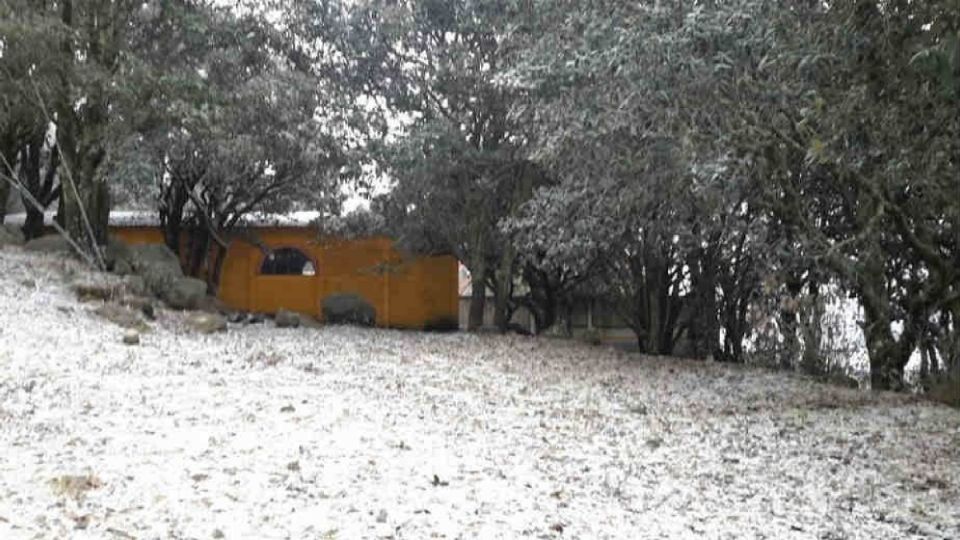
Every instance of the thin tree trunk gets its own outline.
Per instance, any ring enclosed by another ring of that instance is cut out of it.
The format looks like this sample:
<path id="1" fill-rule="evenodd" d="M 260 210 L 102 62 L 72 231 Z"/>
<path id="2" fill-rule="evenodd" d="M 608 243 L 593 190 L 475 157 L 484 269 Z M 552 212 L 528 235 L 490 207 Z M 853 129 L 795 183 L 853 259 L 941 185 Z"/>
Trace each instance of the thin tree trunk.
<path id="1" fill-rule="evenodd" d="M 509 303 L 511 299 L 512 291 L 512 283 L 514 262 L 516 257 L 515 253 L 515 249 L 512 244 L 508 242 L 502 255 L 500 267 L 497 270 L 497 275 L 495 295 L 495 301 L 494 324 L 501 332 L 505 332 L 508 328 L 511 314 Z"/>
<path id="2" fill-rule="evenodd" d="M 476 275 L 470 274 L 475 276 L 472 282 L 471 298 L 468 321 L 467 330 L 474 331 L 480 329 L 483 325 L 486 297 L 486 289 L 482 279 L 477 279 Z"/>
<path id="3" fill-rule="evenodd" d="M 0 184 L 0 224 L 3 224 L 5 220 L 7 205 L 9 198 L 10 188 L 10 184 L 3 180 Z"/>

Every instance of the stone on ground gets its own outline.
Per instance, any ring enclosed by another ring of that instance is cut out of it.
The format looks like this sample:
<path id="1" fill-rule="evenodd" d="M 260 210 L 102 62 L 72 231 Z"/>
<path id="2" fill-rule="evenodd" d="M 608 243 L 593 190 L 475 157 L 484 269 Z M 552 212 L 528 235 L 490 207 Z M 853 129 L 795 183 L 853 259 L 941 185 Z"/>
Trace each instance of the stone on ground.
<path id="1" fill-rule="evenodd" d="M 179 277 L 165 283 L 161 297 L 171 308 L 192 310 L 201 306 L 206 296 L 207 286 L 205 281 L 199 279 L 187 277 Z"/>
<path id="2" fill-rule="evenodd" d="M 329 324 L 350 324 L 362 326 L 374 326 L 376 317 L 376 311 L 367 301 L 357 294 L 349 293 L 332 294 L 323 300 L 323 311 L 324 321 Z"/>
<path id="3" fill-rule="evenodd" d="M 203 312 L 190 313 L 186 319 L 186 323 L 193 331 L 204 334 L 211 334 L 224 331 L 227 329 L 226 319 L 218 314 Z"/>
<path id="4" fill-rule="evenodd" d="M 146 285 L 152 294 L 164 299 L 168 291 L 180 279 L 184 277 L 178 258 L 165 244 L 146 244 L 131 246 L 123 255 L 129 259 L 118 259 L 114 264 L 128 264 L 133 272 L 143 277 Z"/>
<path id="5" fill-rule="evenodd" d="M 295 328 L 301 326 L 301 318 L 297 313 L 283 309 L 280 309 L 274 316 L 275 323 L 278 328 Z"/>
<path id="6" fill-rule="evenodd" d="M 94 310 L 95 314 L 123 328 L 132 329 L 144 331 L 150 327 L 142 320 L 137 311 L 114 303 L 107 303 Z"/>
<path id="7" fill-rule="evenodd" d="M 124 332 L 122 340 L 124 344 L 129 345 L 136 345 L 140 343 L 140 334 L 137 330 L 133 329 L 129 329 Z"/>

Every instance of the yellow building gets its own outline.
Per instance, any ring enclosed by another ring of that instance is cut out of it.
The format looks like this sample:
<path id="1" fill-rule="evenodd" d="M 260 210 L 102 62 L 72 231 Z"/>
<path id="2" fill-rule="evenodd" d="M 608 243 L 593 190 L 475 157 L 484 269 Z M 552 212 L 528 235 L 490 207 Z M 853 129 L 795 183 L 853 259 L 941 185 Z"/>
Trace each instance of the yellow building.
<path id="1" fill-rule="evenodd" d="M 458 267 L 456 259 L 450 256 L 416 257 L 398 252 L 389 238 L 377 237 L 349 240 L 319 237 L 316 231 L 305 227 L 287 226 L 252 226 L 258 241 L 270 251 L 240 239 L 231 240 L 222 268 L 218 296 L 226 305 L 234 309 L 252 312 L 274 313 L 281 308 L 322 318 L 323 298 L 336 293 L 353 293 L 365 299 L 376 311 L 376 325 L 386 327 L 409 328 L 457 328 L 458 312 Z M 163 242 L 158 226 L 112 226 L 112 233 L 128 244 Z"/>
<path id="2" fill-rule="evenodd" d="M 456 329 L 458 320 L 458 262 L 451 256 L 415 256 L 399 252 L 389 238 L 375 237 L 348 240 L 322 236 L 303 219 L 250 219 L 230 241 L 221 272 L 218 294 L 219 299 L 232 309 L 252 312 L 273 313 L 282 308 L 323 319 L 322 301 L 331 294 L 352 293 L 360 296 L 376 310 L 376 325 L 383 327 Z M 110 217 L 111 234 L 130 245 L 163 243 L 163 235 L 153 214 L 113 212 Z M 255 237 L 260 246 L 243 239 Z"/>

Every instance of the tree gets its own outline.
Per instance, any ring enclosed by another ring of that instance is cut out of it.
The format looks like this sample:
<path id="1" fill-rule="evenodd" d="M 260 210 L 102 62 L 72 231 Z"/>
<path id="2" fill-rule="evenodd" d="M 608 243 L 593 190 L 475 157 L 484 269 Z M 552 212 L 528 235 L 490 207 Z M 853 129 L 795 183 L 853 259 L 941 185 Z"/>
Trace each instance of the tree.
<path id="1" fill-rule="evenodd" d="M 12 185 L 16 187 L 14 193 L 23 199 L 26 215 L 23 229 L 28 240 L 42 233 L 43 211 L 58 198 L 60 189 L 57 174 L 60 156 L 47 118 L 36 89 L 53 83 L 63 67 L 56 41 L 52 37 L 58 34 L 58 24 L 37 11 L 37 5 L 11 1 L 0 7 L 0 33 L 3 53 L 0 57 L 0 154 L 0 171 L 6 179 L 0 183 L 0 218 L 1 222 Z"/>
<path id="2" fill-rule="evenodd" d="M 811 7 L 803 18 L 790 16 L 783 29 L 783 47 L 768 57 L 759 90 L 782 98 L 752 101 L 756 104 L 744 118 L 744 138 L 767 141 L 760 148 L 739 144 L 738 154 L 755 161 L 771 181 L 765 184 L 764 204 L 782 242 L 794 255 L 782 258 L 784 283 L 794 293 L 829 282 L 838 283 L 863 305 L 863 326 L 870 360 L 873 389 L 901 388 L 905 366 L 927 335 L 947 336 L 955 331 L 944 315 L 956 309 L 958 284 L 957 216 L 960 209 L 960 187 L 957 183 L 959 77 L 957 44 L 958 14 L 951 2 L 881 2 L 863 1 Z M 734 99 L 721 100 L 728 107 Z"/>
<path id="3" fill-rule="evenodd" d="M 404 220 L 407 239 L 420 235 L 419 244 L 455 255 L 470 269 L 474 284 L 468 328 L 475 329 L 482 324 L 487 285 L 494 289 L 496 325 L 504 329 L 509 323 L 513 282 L 519 265 L 516 250 L 502 237 L 497 225 L 502 217 L 518 210 L 541 179 L 519 151 L 523 141 L 522 129 L 507 116 L 516 93 L 495 81 L 512 46 L 506 29 L 513 12 L 509 1 L 490 2 L 419 0 L 407 2 L 366 2 L 349 11 L 346 28 L 339 41 L 346 57 L 354 86 L 363 90 L 370 102 L 385 110 L 387 119 L 380 124 L 401 123 L 403 129 L 371 147 L 380 167 L 393 181 L 393 219 Z"/>
<path id="4" fill-rule="evenodd" d="M 23 2 L 12 0 L 4 19 L 4 59 L 7 90 L 14 99 L 7 103 L 20 119 L 6 124 L 5 131 L 10 134 L 11 126 L 24 134 L 11 152 L 12 138 L 8 135 L 4 155 L 10 163 L 15 161 L 33 196 L 43 206 L 52 202 L 56 189 L 51 184 L 55 178 L 60 185 L 58 218 L 68 235 L 101 266 L 100 248 L 107 242 L 107 220 L 110 204 L 110 186 L 103 167 L 119 144 L 128 137 L 124 120 L 131 115 L 127 77 L 138 62 L 133 37 L 152 22 L 154 4 L 130 1 L 58 0 Z M 43 181 L 38 183 L 37 158 L 45 155 Z M 28 232 L 35 233 L 37 225 L 33 208 Z"/>
<path id="5" fill-rule="evenodd" d="M 167 25 L 157 28 L 149 40 L 180 45 L 181 53 L 173 62 L 163 48 L 148 57 L 159 92 L 153 92 L 154 114 L 133 150 L 150 156 L 158 200 L 159 215 L 168 247 L 185 256 L 188 273 L 205 276 L 214 290 L 231 233 L 250 213 L 308 208 L 335 211 L 339 202 L 338 179 L 344 160 L 336 122 L 330 120 L 330 104 L 341 98 L 329 82 L 312 74 L 310 66 L 301 66 L 291 37 L 279 36 L 277 29 L 256 15 L 237 15 L 231 11 L 202 6 L 183 5 L 165 15 Z M 189 233 L 186 247 L 181 244 L 183 233 Z"/>
<path id="6" fill-rule="evenodd" d="M 553 252 L 566 254 L 568 268 L 582 267 L 584 257 L 597 260 L 593 270 L 600 278 L 594 292 L 607 296 L 636 333 L 641 350 L 669 354 L 682 337 L 690 338 L 693 355 L 742 359 L 740 347 L 729 342 L 744 335 L 745 308 L 759 283 L 755 271 L 759 213 L 754 209 L 755 178 L 743 173 L 750 167 L 729 153 L 724 133 L 736 117 L 712 104 L 719 88 L 734 77 L 721 70 L 748 70 L 771 45 L 756 37 L 760 30 L 735 23 L 752 2 L 702 6 L 677 3 L 613 3 L 601 6 L 585 3 L 572 11 L 566 3 L 541 2 L 514 68 L 503 77 L 512 85 L 529 90 L 532 99 L 515 112 L 536 128 L 531 155 L 561 182 L 559 189 L 539 192 L 545 204 L 529 205 L 527 220 L 540 235 L 542 245 L 560 245 Z M 724 274 L 724 269 L 740 269 L 735 275 Z M 721 346 L 721 316 L 726 342 Z"/>

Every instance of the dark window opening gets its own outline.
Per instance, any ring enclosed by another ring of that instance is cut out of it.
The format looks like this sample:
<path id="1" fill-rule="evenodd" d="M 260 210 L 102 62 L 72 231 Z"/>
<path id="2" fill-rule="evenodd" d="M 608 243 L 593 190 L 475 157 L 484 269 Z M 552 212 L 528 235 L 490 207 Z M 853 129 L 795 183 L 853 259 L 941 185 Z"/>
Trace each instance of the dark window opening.
<path id="1" fill-rule="evenodd" d="M 280 248 L 269 253 L 264 259 L 261 268 L 260 273 L 264 275 L 294 275 L 313 276 L 317 272 L 314 264 L 302 251 L 292 248 Z"/>

